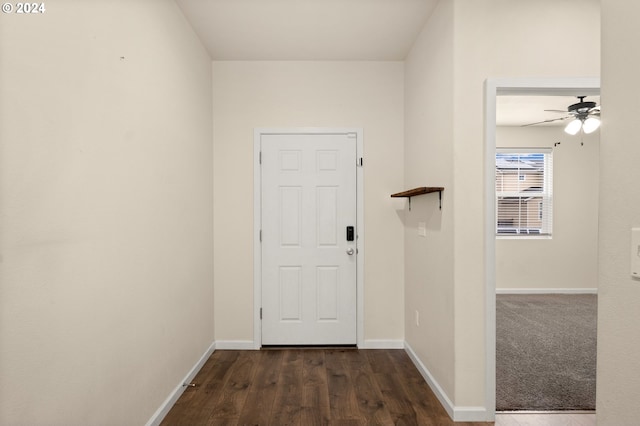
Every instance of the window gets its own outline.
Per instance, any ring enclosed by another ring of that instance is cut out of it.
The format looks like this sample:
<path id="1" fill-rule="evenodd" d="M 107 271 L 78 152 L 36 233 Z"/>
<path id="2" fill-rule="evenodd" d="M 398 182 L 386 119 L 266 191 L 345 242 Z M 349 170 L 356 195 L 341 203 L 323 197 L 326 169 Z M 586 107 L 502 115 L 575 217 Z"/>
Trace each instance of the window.
<path id="1" fill-rule="evenodd" d="M 524 237 L 535 236 L 552 236 L 552 231 L 552 149 L 513 149 L 497 148 L 496 153 L 496 235 Z"/>

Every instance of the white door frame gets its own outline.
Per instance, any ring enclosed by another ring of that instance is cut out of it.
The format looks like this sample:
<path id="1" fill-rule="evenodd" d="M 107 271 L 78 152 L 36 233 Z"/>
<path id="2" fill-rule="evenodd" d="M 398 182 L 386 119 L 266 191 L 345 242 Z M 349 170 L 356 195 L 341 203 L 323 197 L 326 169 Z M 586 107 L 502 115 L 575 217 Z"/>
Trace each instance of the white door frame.
<path id="1" fill-rule="evenodd" d="M 485 80 L 485 108 L 484 161 L 485 207 L 484 211 L 485 219 L 484 231 L 485 295 L 485 404 L 488 416 L 487 421 L 493 421 L 495 417 L 496 393 L 496 288 L 495 265 L 496 260 L 495 229 L 495 161 L 496 139 L 496 97 L 500 95 L 557 95 L 561 96 L 592 95 L 600 95 L 600 78 L 499 78 Z"/>
<path id="2" fill-rule="evenodd" d="M 299 128 L 254 128 L 254 247 L 253 251 L 254 269 L 254 326 L 253 349 L 260 349 L 262 345 L 262 340 L 260 310 L 262 299 L 262 267 L 260 233 L 262 220 L 261 197 L 261 177 L 260 158 L 261 136 L 269 134 L 280 134 L 285 135 L 290 134 L 325 135 L 356 134 L 357 141 L 356 145 L 357 155 L 356 186 L 357 195 L 356 206 L 357 211 L 356 224 L 357 235 L 356 284 L 357 299 L 356 304 L 357 313 L 356 320 L 357 346 L 362 347 L 364 343 L 364 243 L 364 176 L 362 163 L 363 153 L 363 128 L 320 128 L 303 127 Z"/>

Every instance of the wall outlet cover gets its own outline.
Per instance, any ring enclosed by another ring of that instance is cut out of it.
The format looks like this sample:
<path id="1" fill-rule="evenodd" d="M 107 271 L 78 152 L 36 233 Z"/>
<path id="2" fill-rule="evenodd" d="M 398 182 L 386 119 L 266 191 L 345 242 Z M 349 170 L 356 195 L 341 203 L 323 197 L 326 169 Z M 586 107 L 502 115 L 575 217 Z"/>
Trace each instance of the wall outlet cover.
<path id="1" fill-rule="evenodd" d="M 424 222 L 419 222 L 418 225 L 418 235 L 424 237 L 426 237 L 426 223 Z"/>

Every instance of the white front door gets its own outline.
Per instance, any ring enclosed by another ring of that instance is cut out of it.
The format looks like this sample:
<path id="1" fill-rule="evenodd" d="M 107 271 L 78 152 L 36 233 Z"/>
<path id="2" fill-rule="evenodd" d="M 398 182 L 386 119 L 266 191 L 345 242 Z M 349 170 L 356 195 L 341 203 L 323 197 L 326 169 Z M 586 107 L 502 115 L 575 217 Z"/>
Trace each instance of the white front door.
<path id="1" fill-rule="evenodd" d="M 356 191 L 356 139 L 354 134 L 262 134 L 261 142 L 262 273 L 262 345 L 356 344 L 356 260 L 357 256 Z"/>

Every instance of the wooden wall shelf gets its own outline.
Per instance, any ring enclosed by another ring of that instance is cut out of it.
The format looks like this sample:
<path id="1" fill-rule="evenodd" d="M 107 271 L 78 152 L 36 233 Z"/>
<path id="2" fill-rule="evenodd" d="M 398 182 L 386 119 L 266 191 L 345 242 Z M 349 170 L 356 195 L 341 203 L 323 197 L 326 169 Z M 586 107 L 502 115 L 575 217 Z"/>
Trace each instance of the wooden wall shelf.
<path id="1" fill-rule="evenodd" d="M 391 197 L 396 198 L 408 198 L 409 206 L 409 210 L 411 210 L 411 198 L 415 196 L 431 193 L 438 192 L 439 196 L 439 205 L 440 211 L 442 208 L 442 191 L 444 191 L 444 187 L 420 187 L 397 193 L 391 195 Z"/>

